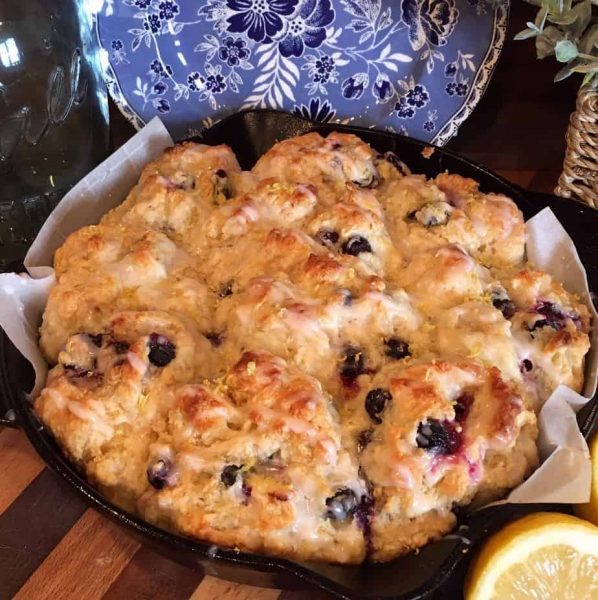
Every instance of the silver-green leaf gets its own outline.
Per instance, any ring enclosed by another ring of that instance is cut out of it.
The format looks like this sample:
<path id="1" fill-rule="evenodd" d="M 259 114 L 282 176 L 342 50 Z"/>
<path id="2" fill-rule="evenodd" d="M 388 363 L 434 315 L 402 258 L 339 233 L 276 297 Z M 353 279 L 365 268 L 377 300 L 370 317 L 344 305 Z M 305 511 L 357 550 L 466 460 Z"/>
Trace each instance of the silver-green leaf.
<path id="1" fill-rule="evenodd" d="M 528 39 L 536 36 L 540 33 L 536 30 L 530 29 L 531 28 L 526 28 L 515 35 L 513 39 L 517 41 Z"/>
<path id="2" fill-rule="evenodd" d="M 557 42 L 554 49 L 556 58 L 558 62 L 564 63 L 568 63 L 574 59 L 578 56 L 578 50 L 576 44 L 570 40 L 562 39 Z"/>

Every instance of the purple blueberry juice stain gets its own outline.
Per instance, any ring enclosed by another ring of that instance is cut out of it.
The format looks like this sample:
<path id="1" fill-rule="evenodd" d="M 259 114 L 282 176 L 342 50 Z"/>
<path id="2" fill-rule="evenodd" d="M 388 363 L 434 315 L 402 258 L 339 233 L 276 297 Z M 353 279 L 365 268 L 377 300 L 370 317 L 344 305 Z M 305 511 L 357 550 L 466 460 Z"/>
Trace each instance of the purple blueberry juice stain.
<path id="1" fill-rule="evenodd" d="M 456 399 L 454 404 L 455 418 L 456 422 L 461 423 L 465 422 L 468 416 L 472 406 L 474 399 L 473 394 L 466 392 L 464 392 Z"/>
<path id="2" fill-rule="evenodd" d="M 442 421 L 435 419 L 429 419 L 420 423 L 417 430 L 416 441 L 417 446 L 432 454 L 445 456 L 455 454 L 460 448 L 462 441 L 461 435 L 457 430 L 454 423 L 446 420 Z"/>

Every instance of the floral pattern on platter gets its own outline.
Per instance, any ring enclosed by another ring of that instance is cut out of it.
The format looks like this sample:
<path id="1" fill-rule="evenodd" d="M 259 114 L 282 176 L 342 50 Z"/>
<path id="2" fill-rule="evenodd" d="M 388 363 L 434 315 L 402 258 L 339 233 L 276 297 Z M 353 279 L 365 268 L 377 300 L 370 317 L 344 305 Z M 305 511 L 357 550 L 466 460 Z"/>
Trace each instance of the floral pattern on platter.
<path id="1" fill-rule="evenodd" d="M 485 89 L 504 43 L 509 0 L 207 0 L 198 4 L 192 0 L 104 0 L 95 16 L 97 32 L 104 56 L 105 76 L 111 95 L 124 113 L 138 127 L 158 113 L 175 138 L 187 137 L 231 113 L 250 108 L 275 108 L 315 120 L 344 122 L 381 128 L 442 145 L 455 134 L 461 122 L 469 115 Z"/>

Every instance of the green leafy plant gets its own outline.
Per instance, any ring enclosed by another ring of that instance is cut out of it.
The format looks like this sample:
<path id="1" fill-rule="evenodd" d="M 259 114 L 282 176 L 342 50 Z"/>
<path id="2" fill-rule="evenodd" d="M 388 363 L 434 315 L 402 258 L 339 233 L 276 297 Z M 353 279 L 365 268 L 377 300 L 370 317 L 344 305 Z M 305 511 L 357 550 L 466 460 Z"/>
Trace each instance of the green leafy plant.
<path id="1" fill-rule="evenodd" d="M 594 87 L 598 88 L 598 18 L 592 15 L 592 5 L 598 6 L 598 0 L 525 0 L 531 4 L 540 7 L 534 22 L 527 22 L 527 28 L 517 34 L 514 39 L 519 40 L 535 38 L 537 57 L 541 59 L 554 55 L 557 61 L 565 64 L 557 73 L 554 80 L 559 82 L 574 73 L 585 73 L 583 84 L 590 84 Z"/>

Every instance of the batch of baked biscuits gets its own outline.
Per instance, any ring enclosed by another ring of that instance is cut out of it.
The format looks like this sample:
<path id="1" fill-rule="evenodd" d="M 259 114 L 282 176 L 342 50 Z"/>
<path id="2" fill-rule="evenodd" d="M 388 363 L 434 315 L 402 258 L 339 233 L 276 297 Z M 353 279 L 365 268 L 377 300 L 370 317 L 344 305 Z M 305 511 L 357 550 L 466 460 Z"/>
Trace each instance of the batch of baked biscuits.
<path id="1" fill-rule="evenodd" d="M 580 391 L 590 323 L 587 307 L 548 275 L 525 263 L 525 233 L 522 215 L 509 197 L 479 192 L 477 182 L 449 173 L 430 179 L 408 173 L 394 154 L 381 155 L 353 135 L 332 133 L 325 139 L 313 133 L 281 142 L 264 154 L 250 172 L 242 172 L 230 148 L 185 143 L 172 148 L 146 167 L 127 199 L 96 224 L 72 233 L 55 255 L 56 281 L 44 315 L 40 343 L 52 370 L 35 406 L 38 415 L 90 481 L 117 504 L 161 526 L 208 543 L 300 559 L 353 563 L 390 560 L 452 530 L 455 507 L 492 501 L 520 483 L 537 465 L 535 412 L 559 383 Z"/>

